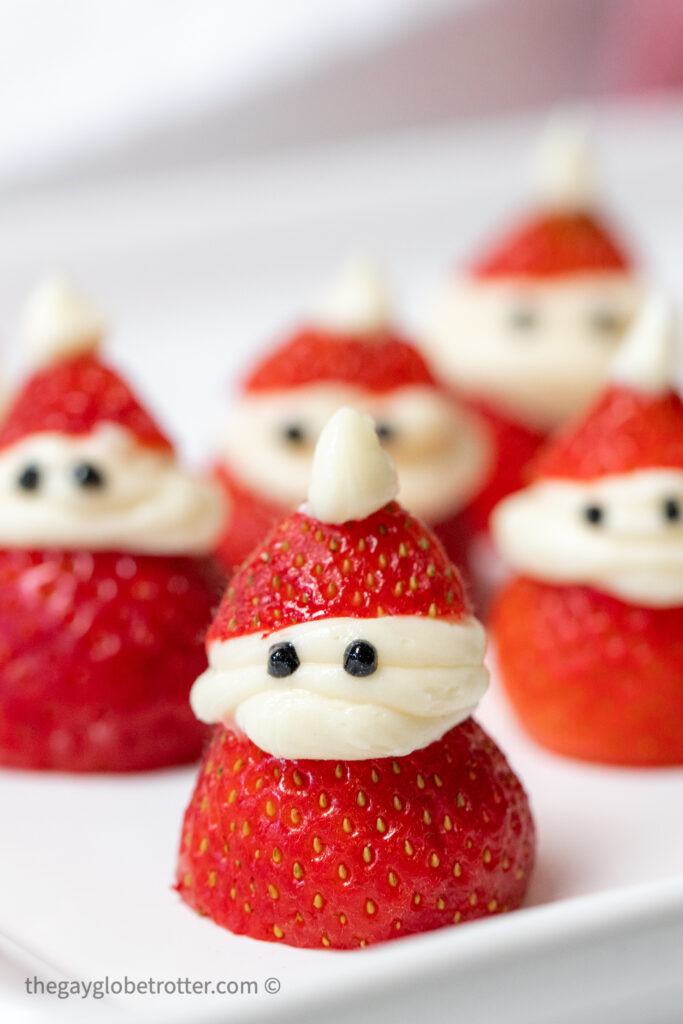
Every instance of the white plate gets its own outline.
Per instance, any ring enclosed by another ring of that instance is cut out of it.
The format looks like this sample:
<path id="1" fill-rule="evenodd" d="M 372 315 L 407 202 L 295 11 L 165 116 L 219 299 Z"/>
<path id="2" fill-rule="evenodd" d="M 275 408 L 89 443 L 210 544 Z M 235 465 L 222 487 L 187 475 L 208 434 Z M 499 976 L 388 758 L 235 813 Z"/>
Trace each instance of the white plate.
<path id="1" fill-rule="evenodd" d="M 538 865 L 525 911 L 352 954 L 300 951 L 232 936 L 187 910 L 170 889 L 181 816 L 193 783 L 193 769 L 119 778 L 0 773 L 0 1018 L 11 1021 L 99 1020 L 120 1010 L 135 1021 L 276 1021 L 280 1024 L 324 1017 L 327 1024 L 350 1021 L 453 1020 L 537 1024 L 589 1021 L 641 1024 L 680 1020 L 683 1001 L 683 771 L 626 771 L 585 766 L 553 757 L 533 746 L 518 729 L 494 685 L 479 716 L 506 752 L 530 792 L 539 832 Z M 0 315 L 7 324 L 24 287 L 47 265 L 62 264 L 102 295 L 119 318 L 110 351 L 121 364 L 129 366 L 192 455 L 203 458 L 228 373 L 295 313 L 341 250 L 359 242 L 386 256 L 400 286 L 405 310 L 414 310 L 426 284 L 486 229 L 520 192 L 509 169 L 522 157 L 536 124 L 522 121 L 451 135 L 373 145 L 257 167 L 212 168 L 180 177 L 69 190 L 2 208 L 3 245 L 0 257 Z M 683 221 L 678 187 L 683 174 L 680 106 L 607 112 L 603 120 L 608 159 L 620 202 L 660 268 L 683 295 L 683 265 L 678 257 Z M 112 996 L 100 1001 L 27 996 L 23 980 L 34 975 L 42 979 L 141 979 L 258 982 L 260 994 Z M 274 977 L 282 983 L 278 994 L 264 992 L 265 980 Z"/>
<path id="2" fill-rule="evenodd" d="M 449 1020 L 454 1006 L 471 1021 L 491 1021 L 497 1006 L 501 1021 L 549 1022 L 572 1006 L 595 1009 L 600 1001 L 618 1008 L 620 1023 L 633 1000 L 663 985 L 683 984 L 679 969 L 683 933 L 683 879 L 680 874 L 683 845 L 683 770 L 640 772 L 577 765 L 542 752 L 522 736 L 494 686 L 483 702 L 480 720 L 500 742 L 531 793 L 539 834 L 538 863 L 525 911 L 354 954 L 301 951 L 233 936 L 189 911 L 170 888 L 182 813 L 193 785 L 194 768 L 117 778 L 90 778 L 5 772 L 0 778 L 0 804 L 3 816 L 1 932 L 13 939 L 15 958 L 22 962 L 21 950 L 30 950 L 35 962 L 24 972 L 32 978 L 124 979 L 257 981 L 261 995 L 210 996 L 174 995 L 113 997 L 93 1005 L 126 1009 L 137 1020 L 217 1021 L 239 1008 L 239 1019 L 301 1020 L 302 1007 L 339 1005 L 337 1021 L 358 1019 L 352 999 L 376 1000 L 372 1020 L 399 1020 L 407 998 L 429 1002 L 431 1020 Z M 41 1020 L 50 1020 L 56 997 L 30 998 L 21 991 L 19 1001 Z M 281 982 L 278 996 L 262 991 L 267 977 Z M 91 1001 L 77 1008 L 93 1014 Z M 583 962 L 587 971 L 578 978 L 575 972 Z M 501 1005 L 501 986 L 510 993 Z M 76 998 L 67 1007 L 75 1014 Z"/>

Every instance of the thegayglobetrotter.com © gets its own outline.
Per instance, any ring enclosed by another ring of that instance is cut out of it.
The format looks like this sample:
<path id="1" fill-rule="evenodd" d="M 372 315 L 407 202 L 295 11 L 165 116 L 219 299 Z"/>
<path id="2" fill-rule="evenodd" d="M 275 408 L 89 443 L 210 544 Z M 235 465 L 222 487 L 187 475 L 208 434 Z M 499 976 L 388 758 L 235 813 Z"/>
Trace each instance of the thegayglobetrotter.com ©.
<path id="1" fill-rule="evenodd" d="M 125 976 L 116 978 L 106 977 L 92 980 L 43 980 L 35 976 L 25 979 L 26 994 L 56 997 L 60 999 L 102 999 L 109 996 L 136 995 L 195 995 L 256 996 L 262 993 L 273 995 L 279 994 L 281 986 L 279 979 L 271 976 L 260 981 L 253 979 L 234 979 L 202 980 L 178 977 L 173 979 L 144 978 L 138 979 Z"/>

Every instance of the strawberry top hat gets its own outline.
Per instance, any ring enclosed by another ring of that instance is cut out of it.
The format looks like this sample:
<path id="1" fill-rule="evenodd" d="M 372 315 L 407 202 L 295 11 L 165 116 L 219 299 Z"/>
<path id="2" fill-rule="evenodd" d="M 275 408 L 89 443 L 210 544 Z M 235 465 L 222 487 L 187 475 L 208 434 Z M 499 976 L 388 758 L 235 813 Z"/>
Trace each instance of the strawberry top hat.
<path id="1" fill-rule="evenodd" d="M 552 582 L 588 584 L 633 604 L 657 607 L 683 605 L 683 403 L 675 388 L 675 326 L 672 308 L 663 296 L 652 293 L 613 362 L 608 385 L 590 410 L 555 439 L 537 460 L 529 487 L 501 503 L 494 517 L 494 531 L 503 554 L 523 573 Z"/>
<path id="2" fill-rule="evenodd" d="M 333 415 L 321 434 L 316 447 L 307 502 L 280 524 L 235 575 L 207 639 L 210 667 L 192 689 L 192 706 L 202 721 L 233 723 L 263 749 L 282 757 L 336 757 L 352 759 L 403 754 L 432 742 L 470 714 L 486 687 L 483 629 L 470 613 L 460 578 L 434 534 L 395 503 L 397 480 L 389 455 L 381 448 L 372 419 L 354 410 L 342 408 Z M 370 689 L 365 677 L 378 672 Z M 419 670 L 420 687 L 415 686 L 415 671 Z"/>
<path id="3" fill-rule="evenodd" d="M 142 551 L 153 554 L 169 552 L 197 553 L 209 551 L 220 528 L 223 513 L 221 497 L 213 485 L 185 473 L 176 464 L 173 447 L 126 382 L 96 355 L 104 326 L 100 314 L 65 282 L 51 278 L 37 288 L 27 302 L 22 323 L 23 344 L 40 367 L 30 376 L 12 402 L 0 427 L 0 483 L 6 491 L 0 511 L 0 545 L 18 547 L 60 547 Z"/>
<path id="4" fill-rule="evenodd" d="M 372 415 L 383 443 L 396 462 L 401 480 L 401 498 L 432 524 L 448 519 L 465 505 L 487 476 L 490 460 L 488 437 L 481 422 L 438 385 L 417 349 L 389 324 L 390 303 L 384 280 L 375 265 L 363 259 L 349 262 L 325 291 L 303 327 L 286 338 L 251 371 L 225 422 L 220 449 L 219 475 L 232 501 L 232 512 L 221 547 L 225 559 L 235 565 L 262 538 L 264 530 L 305 497 L 315 444 L 323 427 L 335 410 L 346 404 Z"/>
<path id="5" fill-rule="evenodd" d="M 448 282 L 439 295 L 425 339 L 428 350 L 442 376 L 526 427 L 545 432 L 581 410 L 599 390 L 609 361 L 638 305 L 642 291 L 630 255 L 616 232 L 596 207 L 594 158 L 584 125 L 565 117 L 552 122 L 538 152 L 536 193 L 538 206 L 475 257 L 463 274 Z"/>

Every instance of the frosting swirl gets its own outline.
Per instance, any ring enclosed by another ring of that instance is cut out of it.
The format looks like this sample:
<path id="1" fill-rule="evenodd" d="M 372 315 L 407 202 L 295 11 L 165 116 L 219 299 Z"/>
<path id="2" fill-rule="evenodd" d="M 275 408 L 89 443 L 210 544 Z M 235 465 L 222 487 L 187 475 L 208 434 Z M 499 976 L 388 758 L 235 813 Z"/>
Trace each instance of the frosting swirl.
<path id="1" fill-rule="evenodd" d="M 223 502 L 215 486 L 178 468 L 171 452 L 141 446 L 129 431 L 114 424 L 104 424 L 89 434 L 70 436 L 49 432 L 29 435 L 0 452 L 0 546 L 31 548 L 84 548 L 94 550 L 118 550 L 153 554 L 204 553 L 213 548 L 223 522 Z"/>

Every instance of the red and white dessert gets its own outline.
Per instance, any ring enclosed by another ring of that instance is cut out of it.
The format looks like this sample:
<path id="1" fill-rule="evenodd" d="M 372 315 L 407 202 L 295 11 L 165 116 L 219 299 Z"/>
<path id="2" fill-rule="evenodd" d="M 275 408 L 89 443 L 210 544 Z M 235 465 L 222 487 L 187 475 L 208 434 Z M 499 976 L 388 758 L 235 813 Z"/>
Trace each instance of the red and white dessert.
<path id="1" fill-rule="evenodd" d="M 220 587 L 219 572 L 208 555 L 214 546 L 223 516 L 221 498 L 213 484 L 192 477 L 178 466 L 171 444 L 122 378 L 100 360 L 95 351 L 103 328 L 99 314 L 65 284 L 53 280 L 37 290 L 28 303 L 24 325 L 27 345 L 43 364 L 17 392 L 0 431 L 0 765 L 80 771 L 147 769 L 194 759 L 199 754 L 206 731 L 188 714 L 187 698 L 192 681 L 204 665 L 203 639 Z"/>
<path id="2" fill-rule="evenodd" d="M 500 666 L 510 698 L 528 729 L 545 746 L 569 756 L 619 764 L 652 765 L 683 764 L 683 403 L 673 384 L 673 328 L 671 310 L 661 297 L 653 297 L 643 310 L 613 364 L 607 388 L 588 413 L 551 443 L 538 460 L 530 486 L 505 500 L 493 514 L 494 535 L 504 555 L 518 574 L 498 597 L 493 619 Z"/>
<path id="3" fill-rule="evenodd" d="M 344 407 L 327 423 L 316 445 L 307 502 L 278 525 L 233 578 L 207 639 L 209 667 L 193 686 L 191 703 L 201 720 L 218 725 L 184 820 L 176 886 L 184 901 L 236 933 L 297 946 L 351 948 L 514 909 L 524 898 L 534 854 L 534 830 L 526 796 L 499 749 L 470 716 L 487 686 L 484 629 L 471 613 L 460 576 L 434 533 L 397 503 L 395 470 L 370 417 Z"/>
<path id="4" fill-rule="evenodd" d="M 402 500 L 435 527 L 450 551 L 462 552 L 465 540 L 460 513 L 488 478 L 491 454 L 486 430 L 481 421 L 438 385 L 417 350 L 390 325 L 388 295 L 376 270 L 365 262 L 349 265 L 324 295 L 305 326 L 287 338 L 252 370 L 228 413 L 222 436 L 217 474 L 229 498 L 230 512 L 218 553 L 229 570 L 238 565 L 263 538 L 268 529 L 305 498 L 315 444 L 323 426 L 338 407 L 351 406 L 374 416 L 380 438 L 399 468 Z"/>
<path id="5" fill-rule="evenodd" d="M 630 257 L 617 234 L 596 209 L 592 156 L 584 131 L 565 123 L 553 127 L 544 142 L 539 159 L 538 210 L 524 216 L 472 262 L 465 272 L 452 277 L 441 289 L 425 337 L 425 349 L 441 377 L 470 398 L 477 411 L 485 416 L 496 443 L 497 461 L 487 489 L 481 493 L 469 513 L 483 529 L 495 502 L 524 484 L 523 471 L 550 431 L 570 417 L 578 414 L 601 389 L 607 367 L 638 305 L 642 289 Z"/>

